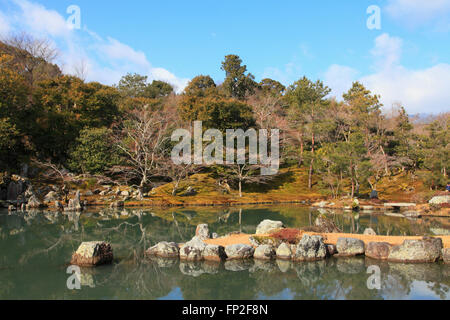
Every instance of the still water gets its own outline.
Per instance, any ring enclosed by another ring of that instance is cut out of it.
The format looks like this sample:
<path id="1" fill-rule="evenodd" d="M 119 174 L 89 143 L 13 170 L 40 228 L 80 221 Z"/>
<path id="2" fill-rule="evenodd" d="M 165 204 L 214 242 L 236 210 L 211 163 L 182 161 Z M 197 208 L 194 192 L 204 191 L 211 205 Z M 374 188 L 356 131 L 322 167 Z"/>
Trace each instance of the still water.
<path id="1" fill-rule="evenodd" d="M 450 266 L 442 264 L 430 264 L 410 265 L 374 261 L 366 258 L 330 259 L 318 262 L 296 263 L 277 261 L 264 263 L 255 261 L 217 263 L 183 263 L 176 260 L 150 259 L 143 258 L 144 250 L 157 242 L 166 240 L 181 242 L 189 240 L 194 234 L 197 223 L 208 223 L 211 231 L 221 235 L 236 231 L 254 233 L 258 224 L 264 219 L 281 220 L 289 227 L 299 227 L 312 225 L 319 212 L 309 208 L 298 206 L 264 206 L 266 207 L 175 209 L 138 209 L 118 211 L 100 210 L 79 214 L 66 214 L 37 211 L 12 213 L 0 210 L 0 299 L 190 299 L 197 300 L 222 299 L 450 299 Z M 450 224 L 448 219 L 423 219 L 413 220 L 376 214 L 332 213 L 327 213 L 344 232 L 362 233 L 368 227 L 372 227 L 381 235 L 420 235 L 449 231 Z M 112 243 L 115 259 L 113 265 L 81 270 L 81 290 L 68 290 L 67 281 L 70 276 L 67 272 L 71 255 L 82 241 L 105 240 Z M 380 289 L 369 289 L 367 283 L 370 276 L 367 272 L 370 266 L 376 266 L 380 272 Z"/>

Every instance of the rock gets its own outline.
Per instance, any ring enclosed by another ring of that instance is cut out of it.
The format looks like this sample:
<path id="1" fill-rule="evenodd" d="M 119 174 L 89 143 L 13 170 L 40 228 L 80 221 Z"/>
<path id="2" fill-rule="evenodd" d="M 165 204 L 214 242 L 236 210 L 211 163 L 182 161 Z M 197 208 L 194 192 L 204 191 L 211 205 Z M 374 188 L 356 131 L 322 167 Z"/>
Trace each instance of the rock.
<path id="1" fill-rule="evenodd" d="M 183 197 L 193 196 L 197 195 L 197 191 L 192 187 L 188 187 L 186 191 L 186 192 L 181 195 Z"/>
<path id="2" fill-rule="evenodd" d="M 225 252 L 228 260 L 241 259 L 245 259 L 252 258 L 254 254 L 254 248 L 248 245 L 242 244 L 233 244 L 235 245 L 230 245 L 225 248 Z"/>
<path id="3" fill-rule="evenodd" d="M 258 226 L 256 231 L 256 235 L 262 235 L 269 234 L 280 229 L 284 228 L 284 226 L 282 222 L 281 221 L 263 220 Z"/>
<path id="4" fill-rule="evenodd" d="M 384 260 L 388 259 L 391 248 L 391 244 L 384 242 L 369 242 L 367 246 L 365 252 L 365 254 L 367 257 L 379 260 Z"/>
<path id="5" fill-rule="evenodd" d="M 61 211 L 64 210 L 64 207 L 61 202 L 57 201 L 54 202 L 54 207 Z"/>
<path id="6" fill-rule="evenodd" d="M 251 236 L 249 239 L 250 243 L 255 247 L 257 247 L 261 245 L 267 245 L 275 247 L 278 247 L 283 242 L 281 241 L 283 240 L 268 236 Z"/>
<path id="7" fill-rule="evenodd" d="M 175 258 L 179 257 L 179 254 L 180 250 L 177 244 L 173 242 L 160 242 L 146 251 L 146 255 L 153 256 L 155 256 L 165 258 Z"/>
<path id="8" fill-rule="evenodd" d="M 326 201 L 323 201 L 319 202 L 312 204 L 313 207 L 325 208 L 326 207 L 328 203 Z"/>
<path id="9" fill-rule="evenodd" d="M 10 205 L 8 208 L 8 211 L 13 212 L 11 211 L 16 211 L 16 207 L 14 205 Z"/>
<path id="10" fill-rule="evenodd" d="M 450 248 L 446 248 L 442 250 L 442 255 L 444 263 L 449 264 L 450 264 Z"/>
<path id="11" fill-rule="evenodd" d="M 371 235 L 375 236 L 377 235 L 375 231 L 371 228 L 366 228 L 363 234 L 366 235 Z"/>
<path id="12" fill-rule="evenodd" d="M 292 253 L 291 246 L 285 243 L 282 243 L 278 248 L 276 251 L 276 255 L 277 259 L 286 260 L 290 260 L 292 257 Z"/>
<path id="13" fill-rule="evenodd" d="M 203 253 L 203 259 L 207 261 L 219 261 L 226 260 L 227 256 L 226 257 L 225 249 L 223 246 L 217 245 L 207 245 L 204 250 Z"/>
<path id="14" fill-rule="evenodd" d="M 44 197 L 44 201 L 47 202 L 53 202 L 58 200 L 59 199 L 58 195 L 55 191 L 51 191 Z"/>
<path id="15" fill-rule="evenodd" d="M 207 246 L 200 238 L 196 237 L 195 236 L 192 240 L 184 244 L 180 249 L 180 258 L 181 260 L 192 261 L 199 261 L 203 260 L 203 253 L 205 249 Z"/>
<path id="16" fill-rule="evenodd" d="M 123 208 L 124 206 L 124 202 L 122 201 L 115 201 L 110 204 L 110 208 L 114 209 L 115 208 Z"/>
<path id="17" fill-rule="evenodd" d="M 83 267 L 89 267 L 112 263 L 113 259 L 113 252 L 110 244 L 106 242 L 98 241 L 91 242 L 84 242 L 80 245 L 78 249 L 73 255 L 71 261 L 71 265 L 77 265 Z"/>
<path id="18" fill-rule="evenodd" d="M 75 199 L 70 199 L 68 205 L 66 209 L 66 211 L 72 211 L 79 212 L 83 210 L 82 201 L 81 203 L 80 196 L 81 198 L 80 192 L 78 189 L 77 191 L 74 198 Z"/>
<path id="19" fill-rule="evenodd" d="M 446 195 L 442 196 L 437 196 L 432 198 L 429 202 L 429 204 L 443 204 L 450 203 L 450 195 Z"/>
<path id="20" fill-rule="evenodd" d="M 210 239 L 210 236 L 208 224 L 201 224 L 197 226 L 195 235 L 202 240 L 205 240 Z"/>
<path id="21" fill-rule="evenodd" d="M 450 230 L 441 228 L 430 228 L 430 231 L 435 235 L 444 235 L 449 236 L 450 234 Z"/>
<path id="22" fill-rule="evenodd" d="M 212 239 L 216 239 L 220 237 L 219 236 L 217 233 L 212 233 L 211 237 Z"/>
<path id="23" fill-rule="evenodd" d="M 320 236 L 310 236 L 305 234 L 299 243 L 296 250 L 294 260 L 299 261 L 311 261 L 320 260 L 325 258 L 327 254 L 327 250 L 322 237 Z"/>
<path id="24" fill-rule="evenodd" d="M 128 197 L 130 196 L 130 192 L 128 191 L 121 191 L 120 194 L 121 196 Z"/>
<path id="25" fill-rule="evenodd" d="M 439 260 L 441 255 L 443 246 L 442 239 L 438 238 L 432 238 L 424 237 L 424 240 L 405 240 L 402 245 L 392 247 L 392 248 L 388 257 L 388 260 L 394 262 L 426 263 L 435 262 Z"/>
<path id="26" fill-rule="evenodd" d="M 82 194 L 84 195 L 82 196 L 93 196 L 94 194 L 95 193 L 90 190 L 88 190 Z"/>
<path id="27" fill-rule="evenodd" d="M 332 220 L 326 218 L 322 216 L 320 216 L 316 219 L 315 224 L 316 226 L 320 228 L 320 232 L 327 233 L 341 233 L 341 231 Z"/>
<path id="28" fill-rule="evenodd" d="M 331 244 L 327 245 L 326 244 L 327 252 L 328 256 L 332 256 L 336 254 L 337 254 L 337 249 L 335 245 Z"/>
<path id="29" fill-rule="evenodd" d="M 365 250 L 365 245 L 363 241 L 358 239 L 350 238 L 339 238 L 337 242 L 337 249 L 339 256 L 353 256 L 360 255 L 364 254 Z"/>
<path id="30" fill-rule="evenodd" d="M 267 245 L 261 245 L 256 248 L 254 252 L 254 259 L 265 260 L 271 260 L 275 258 L 276 254 L 274 247 Z"/>
<path id="31" fill-rule="evenodd" d="M 38 209 L 42 207 L 44 207 L 43 206 L 42 202 L 38 199 L 36 195 L 33 194 L 28 200 L 27 206 L 27 210 L 32 209 Z"/>

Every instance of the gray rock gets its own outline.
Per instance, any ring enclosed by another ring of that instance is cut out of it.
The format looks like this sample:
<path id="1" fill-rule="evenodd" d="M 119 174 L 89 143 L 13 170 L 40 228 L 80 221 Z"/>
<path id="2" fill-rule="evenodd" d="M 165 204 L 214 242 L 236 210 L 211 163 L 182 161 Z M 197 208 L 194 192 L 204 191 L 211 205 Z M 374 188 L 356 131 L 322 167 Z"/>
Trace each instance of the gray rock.
<path id="1" fill-rule="evenodd" d="M 227 256 L 226 257 L 225 249 L 223 246 L 217 245 L 208 245 L 204 248 L 203 255 L 204 260 L 209 261 L 219 261 L 226 260 Z"/>
<path id="2" fill-rule="evenodd" d="M 366 228 L 363 234 L 366 235 L 377 235 L 375 231 L 371 228 Z"/>
<path id="3" fill-rule="evenodd" d="M 160 242 L 146 251 L 146 255 L 152 256 L 156 256 L 166 258 L 174 258 L 179 257 L 179 254 L 180 250 L 177 244 L 173 242 Z"/>
<path id="4" fill-rule="evenodd" d="M 219 236 L 217 233 L 212 233 L 211 237 L 212 239 L 216 239 L 220 237 Z"/>
<path id="5" fill-rule="evenodd" d="M 47 202 L 53 202 L 58 200 L 59 199 L 58 195 L 55 191 L 51 191 L 44 197 L 44 201 Z"/>
<path id="6" fill-rule="evenodd" d="M 365 250 L 365 245 L 363 241 L 358 239 L 350 238 L 339 238 L 337 242 L 337 249 L 339 256 L 353 256 L 360 255 L 364 254 Z"/>
<path id="7" fill-rule="evenodd" d="M 442 255 L 444 263 L 449 264 L 450 264 L 450 248 L 444 248 L 446 249 L 442 249 Z"/>
<path id="8" fill-rule="evenodd" d="M 263 220 L 258 226 L 256 231 L 256 235 L 262 235 L 269 234 L 280 229 L 284 228 L 284 226 L 282 222 L 281 221 Z"/>
<path id="9" fill-rule="evenodd" d="M 106 242 L 100 241 L 94 241 L 92 242 L 84 242 L 80 245 L 78 249 L 73 255 L 71 261 L 71 265 L 77 265 L 83 267 L 97 266 L 99 265 L 112 263 L 113 259 L 113 252 L 110 244 Z"/>
<path id="10" fill-rule="evenodd" d="M 437 196 L 432 198 L 429 202 L 429 204 L 443 204 L 450 203 L 450 195 L 446 195 L 442 196 Z"/>
<path id="11" fill-rule="evenodd" d="M 195 261 L 199 261 L 203 260 L 203 253 L 207 246 L 200 238 L 196 237 L 193 238 L 193 239 L 183 245 L 180 249 L 180 260 Z"/>
<path id="12" fill-rule="evenodd" d="M 384 260 L 388 259 L 390 251 L 392 246 L 388 243 L 384 242 L 369 242 L 367 246 L 365 251 L 365 255 L 370 258 L 380 260 Z"/>
<path id="13" fill-rule="evenodd" d="M 276 254 L 274 247 L 267 245 L 261 245 L 256 248 L 254 252 L 254 259 L 265 260 L 271 260 L 275 258 Z"/>
<path id="14" fill-rule="evenodd" d="M 208 224 L 201 224 L 197 226 L 195 235 L 202 240 L 205 240 L 210 239 L 210 234 Z"/>
<path id="15" fill-rule="evenodd" d="M 327 250 L 322 237 L 320 236 L 310 236 L 305 234 L 299 243 L 295 255 L 294 260 L 299 261 L 311 261 L 320 260 L 325 258 L 327 254 Z"/>
<path id="16" fill-rule="evenodd" d="M 248 245 L 242 244 L 233 244 L 235 245 L 230 245 L 225 248 L 225 252 L 228 260 L 241 259 L 245 259 L 252 258 L 254 254 L 254 248 Z"/>
<path id="17" fill-rule="evenodd" d="M 284 260 L 290 260 L 292 257 L 292 253 L 291 246 L 285 243 L 282 243 L 278 248 L 276 251 L 276 255 L 277 259 Z"/>
<path id="18" fill-rule="evenodd" d="M 426 237 L 422 240 L 405 240 L 402 245 L 392 247 L 392 248 L 388 257 L 388 260 L 394 262 L 428 263 L 435 262 L 439 260 L 441 255 L 443 246 L 442 239 L 438 238 L 428 238 Z"/>
<path id="19" fill-rule="evenodd" d="M 43 206 L 42 202 L 38 199 L 36 195 L 33 194 L 28 200 L 27 206 L 27 210 L 32 209 L 38 209 L 42 207 L 44 207 Z"/>
<path id="20" fill-rule="evenodd" d="M 67 207 L 65 211 L 72 211 L 79 212 L 83 210 L 82 202 L 81 201 L 80 196 L 80 192 L 78 189 L 77 191 L 74 198 L 75 199 L 70 199 Z"/>

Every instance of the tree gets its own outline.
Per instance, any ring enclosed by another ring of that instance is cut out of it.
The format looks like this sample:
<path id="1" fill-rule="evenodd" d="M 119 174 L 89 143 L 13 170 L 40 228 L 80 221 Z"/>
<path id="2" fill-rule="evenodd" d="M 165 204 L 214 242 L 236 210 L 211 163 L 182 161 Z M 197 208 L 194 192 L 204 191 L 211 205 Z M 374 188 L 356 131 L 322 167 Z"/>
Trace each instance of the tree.
<path id="1" fill-rule="evenodd" d="M 76 141 L 76 144 L 70 154 L 69 166 L 71 170 L 78 172 L 94 174 L 103 174 L 107 169 L 120 164 L 120 155 L 111 138 L 112 136 L 112 130 L 103 127 L 101 128 L 86 128 L 81 131 L 79 136 Z"/>
<path id="2" fill-rule="evenodd" d="M 123 152 L 130 166 L 130 170 L 136 174 L 140 178 L 139 191 L 142 199 L 144 187 L 149 183 L 149 179 L 156 173 L 158 166 L 158 161 L 160 161 L 164 152 L 163 148 L 170 137 L 168 137 L 168 129 L 171 116 L 161 110 L 154 111 L 144 107 L 143 109 L 136 109 L 128 113 L 123 121 L 117 129 L 117 134 L 115 140 L 117 145 Z"/>
<path id="3" fill-rule="evenodd" d="M 166 97 L 174 91 L 173 86 L 165 82 L 161 81 L 155 80 L 150 84 L 148 82 L 148 77 L 137 74 L 130 74 L 130 73 L 122 77 L 117 86 L 119 92 L 123 98 L 146 98 L 153 99 L 157 98 Z"/>
<path id="4" fill-rule="evenodd" d="M 311 151 L 309 175 L 309 180 L 308 184 L 310 189 L 312 188 L 312 180 L 314 159 L 314 155 L 316 147 L 316 135 L 319 131 L 320 127 L 319 123 L 323 118 L 326 108 L 330 102 L 324 98 L 332 91 L 320 81 L 313 82 L 305 77 L 304 77 L 288 87 L 286 94 L 286 98 L 290 106 L 293 110 L 292 114 L 299 117 L 298 123 L 301 127 L 300 129 L 302 133 L 306 130 L 303 126 L 308 125 L 311 137 Z"/>
<path id="5" fill-rule="evenodd" d="M 247 72 L 247 65 L 242 65 L 242 61 L 240 57 L 236 55 L 227 55 L 222 63 L 221 69 L 226 72 L 226 77 L 223 86 L 226 92 L 229 96 L 233 98 L 243 100 L 248 93 L 252 93 L 254 89 L 257 85 L 252 74 Z"/>
<path id="6" fill-rule="evenodd" d="M 16 169 L 20 160 L 24 154 L 24 147 L 21 141 L 22 137 L 21 133 L 19 132 L 14 124 L 12 124 L 8 118 L 0 118 L 0 169 Z"/>

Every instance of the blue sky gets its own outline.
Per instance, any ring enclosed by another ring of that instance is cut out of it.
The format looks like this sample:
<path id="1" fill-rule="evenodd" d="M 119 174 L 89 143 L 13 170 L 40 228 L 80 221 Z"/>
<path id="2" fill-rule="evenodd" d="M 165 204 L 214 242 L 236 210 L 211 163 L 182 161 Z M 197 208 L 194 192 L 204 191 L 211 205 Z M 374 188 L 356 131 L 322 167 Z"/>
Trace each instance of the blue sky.
<path id="1" fill-rule="evenodd" d="M 160 79 L 173 83 L 180 92 L 189 80 L 198 74 L 210 74 L 219 84 L 225 76 L 219 65 L 226 54 L 238 54 L 258 80 L 271 77 L 288 85 L 304 75 L 314 80 L 320 79 L 333 89 L 332 94 L 338 97 L 351 86 L 352 81 L 359 80 L 376 93 L 381 95 L 387 111 L 393 103 L 400 102 L 412 113 L 436 113 L 450 111 L 450 0 L 431 0 L 335 1 L 231 0 L 223 1 L 201 0 L 163 2 L 159 1 L 11 0 L 0 0 L 0 36 L 20 31 L 26 31 L 40 37 L 49 37 L 60 49 L 59 63 L 67 73 L 75 73 L 75 69 L 84 66 L 87 81 L 98 81 L 108 84 L 116 83 L 127 71 L 148 75 L 152 79 Z M 366 23 L 370 15 L 366 11 L 373 4 L 381 9 L 381 30 L 368 30 Z M 69 29 L 66 22 L 70 15 L 66 11 L 71 4 L 80 7 L 81 29 Z"/>

